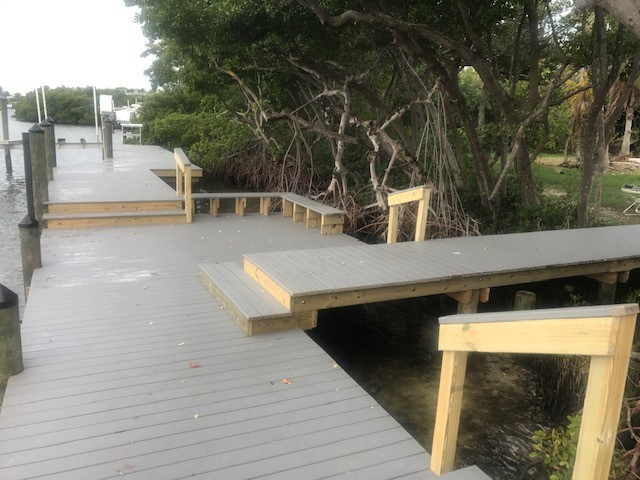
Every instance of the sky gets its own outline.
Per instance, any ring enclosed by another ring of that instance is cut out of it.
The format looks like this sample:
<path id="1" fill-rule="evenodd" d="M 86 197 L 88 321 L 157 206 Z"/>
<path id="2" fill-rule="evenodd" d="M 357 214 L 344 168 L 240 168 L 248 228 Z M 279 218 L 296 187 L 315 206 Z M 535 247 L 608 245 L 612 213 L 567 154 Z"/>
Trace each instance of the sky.
<path id="1" fill-rule="evenodd" d="M 141 57 L 145 49 L 146 40 L 141 31 L 141 26 L 133 19 L 138 10 L 126 6 L 123 0 L 0 0 L 0 87 L 12 93 L 25 93 L 41 86 L 57 87 L 61 86 L 76 87 L 95 86 L 99 88 L 150 88 L 149 80 L 143 73 L 153 61 L 151 57 Z"/>

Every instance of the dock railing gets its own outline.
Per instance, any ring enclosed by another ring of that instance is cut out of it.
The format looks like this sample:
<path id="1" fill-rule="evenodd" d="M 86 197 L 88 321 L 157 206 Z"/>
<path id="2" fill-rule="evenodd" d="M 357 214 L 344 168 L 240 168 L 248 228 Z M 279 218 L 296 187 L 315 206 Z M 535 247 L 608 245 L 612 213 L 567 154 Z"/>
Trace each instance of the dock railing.
<path id="1" fill-rule="evenodd" d="M 418 201 L 418 207 L 415 234 L 415 241 L 420 241 L 425 240 L 431 190 L 429 186 L 424 185 L 389 194 L 387 199 L 389 207 L 389 219 L 387 239 L 387 243 L 395 243 L 397 240 L 399 221 L 399 209 L 400 205 L 411 202 Z"/>
<path id="2" fill-rule="evenodd" d="M 184 196 L 186 223 L 191 223 L 193 218 L 192 184 L 191 164 L 187 156 L 181 148 L 174 148 L 174 157 L 176 164 L 176 192 L 178 196 Z"/>
<path id="3" fill-rule="evenodd" d="M 443 354 L 430 470 L 439 475 L 453 470 L 468 352 L 492 352 L 538 354 L 585 355 L 591 356 L 589 373 L 573 475 L 574 480 L 606 480 L 609 474 L 626 380 L 638 309 L 637 304 L 603 306 L 493 313 L 452 315 L 440 318 L 439 348 Z"/>

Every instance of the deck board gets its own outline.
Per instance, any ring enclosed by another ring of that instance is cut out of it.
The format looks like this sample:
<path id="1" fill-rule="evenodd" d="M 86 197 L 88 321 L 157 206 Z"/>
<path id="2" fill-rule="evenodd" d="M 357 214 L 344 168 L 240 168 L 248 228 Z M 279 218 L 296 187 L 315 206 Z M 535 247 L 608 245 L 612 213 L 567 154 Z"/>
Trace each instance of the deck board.
<path id="1" fill-rule="evenodd" d="M 241 260 L 243 253 L 349 246 L 360 243 L 345 235 L 324 236 L 278 215 L 241 217 L 223 214 L 217 218 L 197 216 L 191 225 L 154 225 L 65 230 L 45 230 L 42 238 L 43 267 L 36 271 L 24 313 L 22 331 L 26 370 L 10 379 L 0 417 L 0 476 L 4 479 L 48 478 L 79 479 L 119 478 L 123 475 L 146 479 L 190 477 L 245 478 L 247 474 L 315 478 L 346 473 L 349 468 L 364 469 L 383 463 L 395 466 L 379 478 L 390 478 L 426 467 L 429 455 L 359 385 L 301 330 L 246 337 L 200 282 L 198 264 Z M 118 178 L 118 174 L 137 175 L 136 170 L 149 170 L 158 149 L 145 153 L 140 161 L 131 147 L 111 161 L 90 158 L 75 162 L 77 155 L 100 155 L 90 150 L 60 150 L 58 159 L 56 195 L 73 202 L 73 190 L 82 185 L 81 174 Z M 152 178 L 144 173 L 142 182 Z"/>

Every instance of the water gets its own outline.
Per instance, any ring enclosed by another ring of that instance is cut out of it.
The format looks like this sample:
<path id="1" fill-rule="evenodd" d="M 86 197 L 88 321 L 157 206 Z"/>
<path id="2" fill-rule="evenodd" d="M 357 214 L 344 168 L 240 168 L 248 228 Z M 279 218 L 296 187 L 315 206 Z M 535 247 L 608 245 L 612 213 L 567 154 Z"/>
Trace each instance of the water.
<path id="1" fill-rule="evenodd" d="M 6 171 L 3 152 L 0 155 L 0 283 L 19 295 L 21 308 L 24 306 L 24 293 L 18 224 L 27 213 L 24 168 L 24 159 L 22 149 L 13 149 L 11 152 L 13 171 L 10 175 Z M 64 138 L 68 142 L 79 142 L 82 137 L 88 142 L 96 142 L 95 127 L 81 126 L 55 125 L 56 138 Z M 9 132 L 10 140 L 22 140 L 22 132 L 26 132 L 34 125 L 31 123 L 18 121 L 11 116 L 13 112 L 9 110 Z"/>

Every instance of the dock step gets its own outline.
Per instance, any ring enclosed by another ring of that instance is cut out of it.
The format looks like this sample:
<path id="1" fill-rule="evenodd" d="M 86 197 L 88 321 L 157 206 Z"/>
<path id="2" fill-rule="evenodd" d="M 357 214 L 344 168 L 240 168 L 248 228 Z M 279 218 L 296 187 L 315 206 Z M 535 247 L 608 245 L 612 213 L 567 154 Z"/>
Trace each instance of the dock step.
<path id="1" fill-rule="evenodd" d="M 101 201 L 95 202 L 91 201 L 73 202 L 68 201 L 46 202 L 47 209 L 48 213 L 64 214 L 83 213 L 108 212 L 158 211 L 169 210 L 182 210 L 182 199 L 177 199 L 172 201 L 164 200 L 153 200 L 135 201 L 131 200 L 123 201 Z"/>
<path id="2" fill-rule="evenodd" d="M 185 210 L 171 209 L 169 210 L 135 211 L 97 212 L 73 213 L 45 213 L 42 219 L 46 221 L 47 228 L 81 228 L 99 226 L 114 226 L 138 224 L 177 224 L 186 223 Z"/>
<path id="3" fill-rule="evenodd" d="M 212 294 L 231 315 L 243 331 L 249 336 L 279 330 L 300 328 L 307 329 L 315 327 L 317 319 L 317 312 L 305 312 L 294 315 L 267 292 L 254 280 L 245 273 L 240 264 L 233 262 L 221 262 L 223 263 L 205 264 L 200 265 L 200 273 L 202 281 Z"/>

